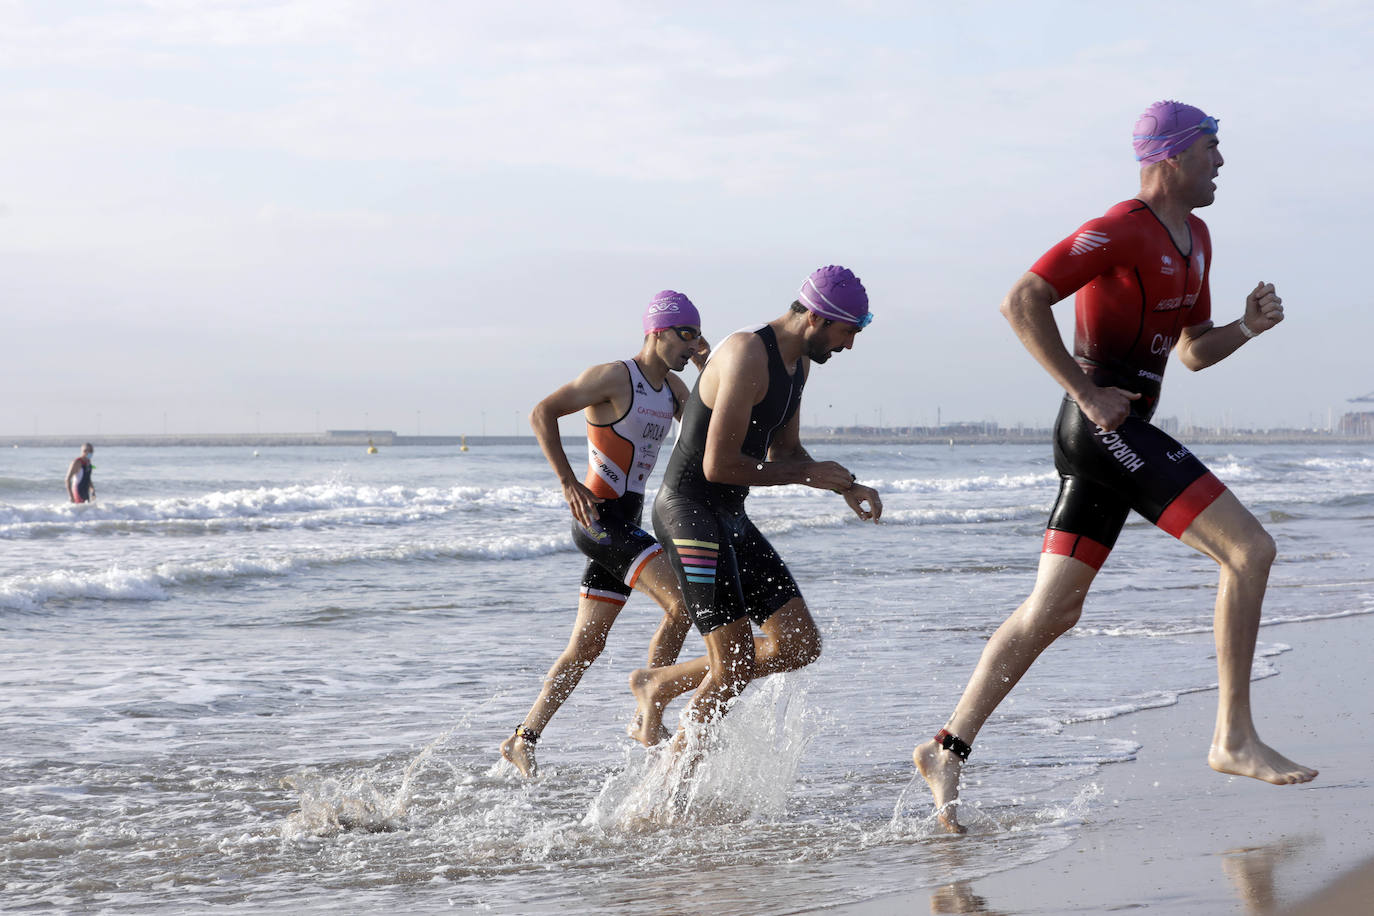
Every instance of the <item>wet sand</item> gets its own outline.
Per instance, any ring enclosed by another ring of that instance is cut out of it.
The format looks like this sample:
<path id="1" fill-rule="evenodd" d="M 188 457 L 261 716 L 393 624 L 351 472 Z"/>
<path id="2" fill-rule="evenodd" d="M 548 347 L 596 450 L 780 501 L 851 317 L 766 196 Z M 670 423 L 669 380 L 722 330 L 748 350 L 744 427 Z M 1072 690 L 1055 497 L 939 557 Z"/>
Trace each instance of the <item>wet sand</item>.
<path id="1" fill-rule="evenodd" d="M 1205 762 L 1217 702 L 1214 690 L 1185 696 L 1175 706 L 1071 728 L 1076 733 L 1130 738 L 1143 745 L 1135 761 L 1108 766 L 1097 777 L 1103 793 L 1089 810 L 1074 844 L 1040 862 L 976 880 L 914 890 L 907 894 L 817 911 L 855 916 L 920 913 L 1061 914 L 1139 910 L 1162 914 L 1368 914 L 1374 911 L 1374 717 L 1374 673 L 1368 659 L 1374 644 L 1374 616 L 1263 628 L 1260 640 L 1293 646 L 1274 660 L 1280 674 L 1253 684 L 1253 701 L 1260 735 L 1291 758 L 1321 771 L 1314 783 L 1281 787 L 1214 773 Z M 937 865 L 925 871 L 939 878 Z"/>

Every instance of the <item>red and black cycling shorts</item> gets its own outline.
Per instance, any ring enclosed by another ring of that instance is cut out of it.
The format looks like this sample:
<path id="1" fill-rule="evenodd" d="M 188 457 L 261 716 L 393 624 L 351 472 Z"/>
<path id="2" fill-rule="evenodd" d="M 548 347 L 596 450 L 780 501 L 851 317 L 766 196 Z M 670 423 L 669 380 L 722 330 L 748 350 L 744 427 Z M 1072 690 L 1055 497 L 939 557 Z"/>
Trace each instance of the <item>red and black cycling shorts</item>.
<path id="1" fill-rule="evenodd" d="M 1087 418 L 1071 398 L 1065 397 L 1056 423 L 1054 441 L 1055 465 L 1061 477 L 1060 490 L 1047 526 L 1042 552 L 1071 556 L 1099 569 L 1111 551 L 1131 509 L 1176 538 L 1227 488 L 1195 455 L 1164 432 L 1134 413 L 1115 431 L 1106 432 Z"/>

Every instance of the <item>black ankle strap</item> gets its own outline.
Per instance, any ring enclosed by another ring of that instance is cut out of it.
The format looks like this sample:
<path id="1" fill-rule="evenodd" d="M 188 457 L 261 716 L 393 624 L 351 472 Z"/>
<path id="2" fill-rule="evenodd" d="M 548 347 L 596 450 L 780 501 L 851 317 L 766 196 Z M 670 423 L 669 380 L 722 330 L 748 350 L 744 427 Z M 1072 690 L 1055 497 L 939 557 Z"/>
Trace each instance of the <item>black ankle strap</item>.
<path id="1" fill-rule="evenodd" d="M 967 760 L 972 750 L 971 745 L 942 728 L 935 736 L 934 740 L 944 749 L 955 754 L 963 760 Z"/>
<path id="2" fill-rule="evenodd" d="M 514 734 L 522 739 L 527 743 L 531 745 L 536 745 L 540 737 L 540 732 L 530 729 L 522 724 L 516 727 Z"/>

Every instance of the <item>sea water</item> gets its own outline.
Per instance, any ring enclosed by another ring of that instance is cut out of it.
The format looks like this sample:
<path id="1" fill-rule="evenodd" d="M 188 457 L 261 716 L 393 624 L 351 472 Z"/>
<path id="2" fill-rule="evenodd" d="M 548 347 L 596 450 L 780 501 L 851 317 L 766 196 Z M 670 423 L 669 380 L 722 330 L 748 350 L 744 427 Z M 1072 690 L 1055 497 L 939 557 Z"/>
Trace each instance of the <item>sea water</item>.
<path id="1" fill-rule="evenodd" d="M 142 912 L 214 909 L 243 912 L 786 913 L 971 878 L 1042 858 L 1067 845 L 1097 807 L 1099 769 L 1131 761 L 1139 746 L 1064 726 L 1128 715 L 1216 685 L 1210 626 L 1217 574 L 1212 563 L 1134 517 L 1095 585 L 1080 626 L 1047 651 L 982 732 L 964 787 L 969 836 L 952 843 L 938 829 L 909 752 L 944 723 L 988 636 L 1032 587 L 1043 525 L 1057 488 L 1047 445 L 816 445 L 816 455 L 839 460 L 883 494 L 883 523 L 861 524 L 835 495 L 795 486 L 755 489 L 749 511 L 792 568 L 826 640 L 821 660 L 804 671 L 752 684 L 692 783 L 692 805 L 665 808 L 672 762 L 625 737 L 633 706 L 625 680 L 644 660 L 660 611 L 641 595 L 627 604 L 600 659 L 542 736 L 538 779 L 522 780 L 497 751 L 533 701 L 543 674 L 569 637 L 583 559 L 571 546 L 568 511 L 537 447 L 283 448 L 98 448 L 94 505 L 66 504 L 61 481 L 75 450 L 7 449 L 0 453 L 0 805 L 0 888 L 6 908 Z M 1282 677 L 1285 628 L 1374 610 L 1368 546 L 1374 513 L 1374 445 L 1214 445 L 1195 449 L 1266 525 L 1279 545 L 1253 674 Z M 683 653 L 703 649 L 693 633 Z"/>

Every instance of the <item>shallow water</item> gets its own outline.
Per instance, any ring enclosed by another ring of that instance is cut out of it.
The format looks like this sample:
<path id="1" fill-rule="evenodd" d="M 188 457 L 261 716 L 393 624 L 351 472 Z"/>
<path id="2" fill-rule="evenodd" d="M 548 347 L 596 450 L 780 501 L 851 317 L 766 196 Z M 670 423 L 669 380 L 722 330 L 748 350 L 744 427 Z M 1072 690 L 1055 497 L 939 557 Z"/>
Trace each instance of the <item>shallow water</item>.
<path id="1" fill-rule="evenodd" d="M 496 754 L 569 634 L 582 559 L 570 546 L 566 508 L 536 447 L 393 448 L 371 457 L 356 448 L 101 448 L 95 458 L 99 503 L 78 507 L 59 502 L 67 452 L 29 448 L 0 452 L 0 639 L 4 646 L 0 869 L 7 906 L 135 912 L 187 909 L 543 913 L 592 908 L 617 912 L 782 913 L 978 876 L 1042 858 L 1067 844 L 1096 807 L 1099 767 L 1131 759 L 1134 744 L 1061 735 L 1064 724 L 1123 716 L 1216 684 L 1210 629 L 1215 567 L 1141 521 L 1132 520 L 1094 588 L 1081 625 L 1045 655 L 984 731 L 965 788 L 972 836 L 953 844 L 934 828 L 928 796 L 910 768 L 910 747 L 942 724 L 990 632 L 1028 591 L 1055 482 L 1045 446 L 827 446 L 812 450 L 843 462 L 884 494 L 884 525 L 860 525 L 836 497 L 793 486 L 755 491 L 750 511 L 790 564 L 826 637 L 824 656 L 808 670 L 754 685 L 729 720 L 722 750 L 708 758 L 685 812 L 665 806 L 663 760 L 626 739 L 628 671 L 642 664 L 658 611 L 640 596 L 625 608 L 601 659 L 544 734 L 540 779 L 523 782 Z M 1374 578 L 1366 550 L 1374 523 L 1374 449 L 1368 446 L 1252 446 L 1195 449 L 1270 529 L 1280 547 L 1265 613 L 1269 625 L 1374 611 Z M 1283 627 L 1262 629 L 1255 676 L 1283 675 Z"/>

